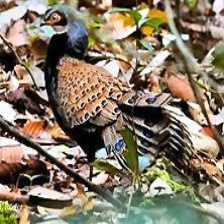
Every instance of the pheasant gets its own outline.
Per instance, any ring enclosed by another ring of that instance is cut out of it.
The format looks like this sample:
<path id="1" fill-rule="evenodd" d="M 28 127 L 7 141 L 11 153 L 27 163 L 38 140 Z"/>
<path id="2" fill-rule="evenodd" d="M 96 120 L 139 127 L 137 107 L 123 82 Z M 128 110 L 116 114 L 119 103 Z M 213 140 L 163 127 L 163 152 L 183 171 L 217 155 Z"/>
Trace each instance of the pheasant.
<path id="1" fill-rule="evenodd" d="M 194 153 L 194 145 L 191 138 L 191 134 L 189 129 L 181 120 L 188 119 L 181 111 L 176 108 L 177 100 L 173 98 L 167 93 L 156 94 L 151 92 L 135 91 L 119 79 L 114 77 L 104 69 L 88 63 L 84 61 L 88 44 L 88 33 L 83 23 L 77 16 L 72 9 L 64 5 L 59 5 L 47 11 L 44 18 L 44 24 L 52 26 L 57 32 L 51 39 L 48 48 L 45 69 L 45 75 L 46 87 L 51 107 L 58 123 L 67 134 L 79 144 L 87 155 L 89 162 L 94 161 L 96 151 L 104 146 L 108 153 L 112 153 L 123 168 L 128 168 L 123 155 L 126 149 L 124 140 L 120 131 L 127 127 L 135 136 L 139 154 L 144 155 L 148 154 L 152 160 L 162 153 L 180 168 L 186 167 L 191 157 Z"/>

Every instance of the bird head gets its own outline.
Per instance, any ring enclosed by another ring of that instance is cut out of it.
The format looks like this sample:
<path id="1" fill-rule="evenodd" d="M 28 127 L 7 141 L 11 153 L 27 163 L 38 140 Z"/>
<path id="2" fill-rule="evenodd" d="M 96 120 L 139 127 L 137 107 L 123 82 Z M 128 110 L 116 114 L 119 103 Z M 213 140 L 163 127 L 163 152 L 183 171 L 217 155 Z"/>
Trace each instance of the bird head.
<path id="1" fill-rule="evenodd" d="M 84 24 L 79 15 L 77 11 L 69 6 L 61 4 L 62 5 L 57 5 L 50 9 L 46 11 L 43 20 L 42 25 L 48 26 L 52 27 L 55 33 L 53 33 L 49 44 L 48 51 L 48 55 L 55 55 L 55 54 L 59 55 L 66 54 L 72 57 L 81 58 L 85 56 L 87 50 L 88 44 L 88 34 Z M 57 47 L 60 46 L 60 48 Z"/>
<path id="2" fill-rule="evenodd" d="M 76 21 L 80 21 L 80 16 L 78 12 L 73 8 L 67 5 L 61 4 L 59 4 L 47 10 L 45 14 L 41 25 L 47 25 L 52 27 L 56 32 L 56 33 L 60 33 L 67 32 L 67 30 L 68 24 L 72 23 Z"/>

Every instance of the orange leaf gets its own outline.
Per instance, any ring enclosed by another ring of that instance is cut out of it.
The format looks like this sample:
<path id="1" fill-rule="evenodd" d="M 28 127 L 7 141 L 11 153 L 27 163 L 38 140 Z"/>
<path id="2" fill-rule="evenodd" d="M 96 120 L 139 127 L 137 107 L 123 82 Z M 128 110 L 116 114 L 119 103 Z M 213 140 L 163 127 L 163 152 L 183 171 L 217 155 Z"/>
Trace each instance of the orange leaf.
<path id="1" fill-rule="evenodd" d="M 189 82 L 185 76 L 179 74 L 177 75 L 173 74 L 175 73 L 170 72 L 166 72 L 165 77 L 165 81 L 169 89 L 173 96 L 180 98 L 185 101 L 189 100 L 194 101 L 195 99 L 194 94 Z"/>
<path id="2" fill-rule="evenodd" d="M 36 138 L 40 136 L 45 129 L 46 127 L 46 125 L 44 121 L 30 121 L 28 120 L 25 124 L 23 128 L 22 127 L 22 132 L 28 136 L 33 137 L 31 138 Z"/>
<path id="3" fill-rule="evenodd" d="M 141 29 L 141 33 L 147 36 L 151 36 L 154 30 L 155 29 L 149 26 L 142 26 Z"/>
<path id="4" fill-rule="evenodd" d="M 149 14 L 149 18 L 155 18 L 160 19 L 163 23 L 167 23 L 168 19 L 167 21 L 167 16 L 165 12 L 157 9 L 153 9 L 151 10 L 150 10 Z"/>

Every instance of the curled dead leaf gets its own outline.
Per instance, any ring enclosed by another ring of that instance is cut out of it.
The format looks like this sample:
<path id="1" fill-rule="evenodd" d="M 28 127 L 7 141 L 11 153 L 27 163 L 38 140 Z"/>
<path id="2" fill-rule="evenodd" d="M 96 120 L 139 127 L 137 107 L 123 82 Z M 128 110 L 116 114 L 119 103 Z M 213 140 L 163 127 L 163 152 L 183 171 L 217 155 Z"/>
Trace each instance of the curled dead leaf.
<path id="1" fill-rule="evenodd" d="M 70 140 L 70 139 L 59 126 L 58 124 L 54 124 L 50 129 L 50 131 L 51 137 L 57 141 L 66 141 Z"/>
<path id="2" fill-rule="evenodd" d="M 38 93 L 31 88 L 29 87 L 21 87 L 13 91 L 11 91 L 7 93 L 6 98 L 8 102 L 12 104 L 16 107 L 18 111 L 24 113 L 26 109 L 27 110 L 31 113 L 34 114 L 42 115 L 45 113 L 45 109 L 42 107 L 45 105 L 47 105 L 47 102 L 38 95 Z"/>
<path id="3" fill-rule="evenodd" d="M 44 175 L 42 174 L 48 175 L 48 170 L 47 172 L 46 164 L 42 161 L 40 160 L 38 156 L 29 155 L 25 152 L 23 147 L 19 145 L 17 146 L 9 146 L 1 147 L 0 154 L 0 182 L 3 183 L 13 183 L 15 184 L 18 179 L 19 175 L 21 175 L 21 173 L 28 173 L 30 176 L 39 174 Z"/>
<path id="4" fill-rule="evenodd" d="M 179 74 L 175 74 L 171 72 L 167 71 L 165 74 L 165 82 L 167 85 L 170 91 L 174 97 L 177 97 L 185 101 L 191 100 L 189 101 L 195 101 L 195 99 L 193 91 L 189 82 L 185 76 Z"/>

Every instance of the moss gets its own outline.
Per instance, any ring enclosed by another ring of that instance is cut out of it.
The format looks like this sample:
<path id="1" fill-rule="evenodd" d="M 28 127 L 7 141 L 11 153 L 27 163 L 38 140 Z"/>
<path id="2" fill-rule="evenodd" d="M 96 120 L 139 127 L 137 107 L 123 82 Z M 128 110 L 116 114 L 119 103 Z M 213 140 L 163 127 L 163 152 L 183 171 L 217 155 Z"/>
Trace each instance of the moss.
<path id="1" fill-rule="evenodd" d="M 8 202 L 0 202 L 0 223 L 3 224 L 16 224 L 17 222 L 16 214 L 15 213 L 11 206 Z"/>

